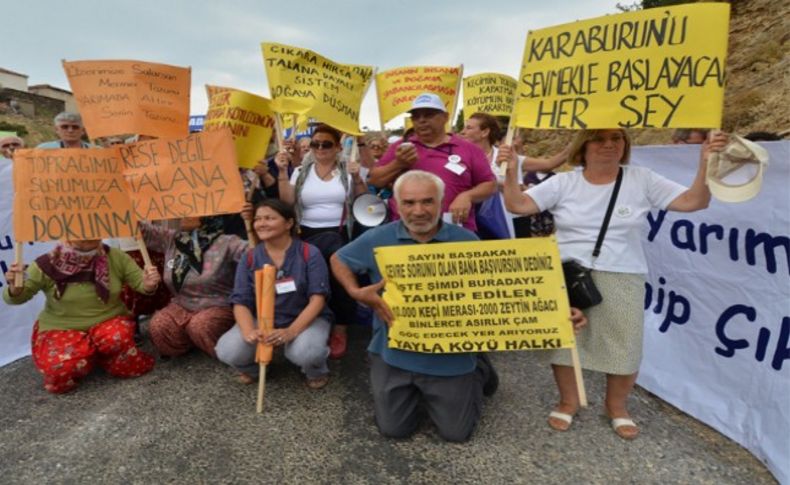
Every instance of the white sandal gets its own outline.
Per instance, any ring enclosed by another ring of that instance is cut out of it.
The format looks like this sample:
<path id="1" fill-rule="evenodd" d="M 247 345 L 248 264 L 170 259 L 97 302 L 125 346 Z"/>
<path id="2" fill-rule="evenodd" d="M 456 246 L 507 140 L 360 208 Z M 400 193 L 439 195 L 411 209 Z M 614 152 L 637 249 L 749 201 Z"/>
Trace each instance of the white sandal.
<path id="1" fill-rule="evenodd" d="M 627 440 L 633 440 L 638 436 L 639 432 L 639 428 L 631 418 L 624 418 L 611 418 L 611 425 L 615 433 L 621 438 Z M 619 428 L 626 427 L 626 426 L 634 428 L 637 432 L 633 434 L 627 434 Z"/>
<path id="2" fill-rule="evenodd" d="M 570 427 L 573 421 L 574 417 L 573 415 L 565 413 L 558 411 L 551 411 L 549 415 L 549 419 L 548 423 L 551 428 L 557 431 L 567 431 Z M 567 426 L 563 427 L 552 424 L 551 418 L 553 418 L 563 422 L 567 424 Z"/>

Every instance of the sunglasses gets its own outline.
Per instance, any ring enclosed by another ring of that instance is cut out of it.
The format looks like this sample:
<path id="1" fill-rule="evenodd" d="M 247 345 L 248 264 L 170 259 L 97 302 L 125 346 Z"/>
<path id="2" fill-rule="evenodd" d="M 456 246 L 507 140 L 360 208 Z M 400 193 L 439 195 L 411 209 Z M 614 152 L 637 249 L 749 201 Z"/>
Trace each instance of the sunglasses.
<path id="1" fill-rule="evenodd" d="M 60 129 L 67 130 L 80 130 L 82 127 L 80 125 L 72 124 L 62 124 L 58 126 Z"/>
<path id="2" fill-rule="evenodd" d="M 6 144 L 0 145 L 0 148 L 4 149 L 9 148 L 20 148 L 21 146 L 21 144 L 17 143 L 9 143 L 11 144 Z"/>
<path id="3" fill-rule="evenodd" d="M 383 145 L 373 144 L 369 144 L 371 145 L 367 145 L 372 149 L 383 149 L 384 147 Z"/>
<path id="4" fill-rule="evenodd" d="M 310 143 L 310 147 L 314 149 L 330 149 L 335 147 L 335 143 L 332 141 L 313 141 Z"/>

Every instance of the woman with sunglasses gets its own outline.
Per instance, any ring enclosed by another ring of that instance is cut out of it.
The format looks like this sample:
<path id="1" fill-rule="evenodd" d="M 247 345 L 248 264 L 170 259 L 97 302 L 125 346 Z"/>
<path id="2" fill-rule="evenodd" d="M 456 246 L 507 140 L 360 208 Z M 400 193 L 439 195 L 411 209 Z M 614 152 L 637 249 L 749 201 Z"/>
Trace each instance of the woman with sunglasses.
<path id="1" fill-rule="evenodd" d="M 353 215 L 351 209 L 354 198 L 366 192 L 367 186 L 360 173 L 360 166 L 358 162 L 351 163 L 342 156 L 341 133 L 328 125 L 318 125 L 314 131 L 310 145 L 310 152 L 303 157 L 301 164 L 288 179 L 286 170 L 291 162 L 291 154 L 286 151 L 279 152 L 275 158 L 279 171 L 278 181 L 281 200 L 294 205 L 301 238 L 320 248 L 326 262 L 330 256 L 350 239 L 353 229 Z M 338 359 L 345 354 L 347 345 L 346 326 L 356 320 L 356 304 L 339 284 L 331 277 L 332 298 L 330 306 L 339 324 L 333 328 L 330 344 L 331 358 Z"/>
<path id="2" fill-rule="evenodd" d="M 333 317 L 326 304 L 329 294 L 328 268 L 320 252 L 315 246 L 300 240 L 296 235 L 296 216 L 292 206 L 276 199 L 264 199 L 252 212 L 247 205 L 242 214 L 247 221 L 253 215 L 253 227 L 260 244 L 248 251 L 236 270 L 234 289 L 230 297 L 236 324 L 220 338 L 215 348 L 218 359 L 240 370 L 240 382 L 254 383 L 259 368 L 255 361 L 256 346 L 259 341 L 278 347 L 283 347 L 286 358 L 301 368 L 310 389 L 320 389 L 328 383 L 329 378 L 327 341 Z M 274 330 L 266 336 L 257 328 L 255 282 L 255 272 L 268 263 L 276 267 Z"/>

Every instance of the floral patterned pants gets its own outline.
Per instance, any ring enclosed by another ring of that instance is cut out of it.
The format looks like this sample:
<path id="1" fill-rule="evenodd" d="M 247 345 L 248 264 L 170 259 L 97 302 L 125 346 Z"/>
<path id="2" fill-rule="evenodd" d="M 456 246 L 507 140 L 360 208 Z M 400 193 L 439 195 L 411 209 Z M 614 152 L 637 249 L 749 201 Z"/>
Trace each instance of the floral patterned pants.
<path id="1" fill-rule="evenodd" d="M 154 358 L 136 347 L 134 340 L 134 322 L 129 317 L 119 316 L 97 324 L 87 331 L 69 330 L 55 330 L 39 331 L 37 321 L 31 338 L 33 363 L 44 376 L 44 386 L 47 391 L 54 393 L 64 393 L 76 388 L 79 379 L 89 374 L 95 365 L 98 365 L 111 375 L 124 378 L 141 376 L 153 369 Z"/>

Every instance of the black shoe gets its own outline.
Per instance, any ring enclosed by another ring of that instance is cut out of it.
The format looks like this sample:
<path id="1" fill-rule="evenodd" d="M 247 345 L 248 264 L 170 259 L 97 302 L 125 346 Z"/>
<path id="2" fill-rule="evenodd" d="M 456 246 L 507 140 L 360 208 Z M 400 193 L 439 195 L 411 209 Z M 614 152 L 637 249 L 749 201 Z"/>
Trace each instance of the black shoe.
<path id="1" fill-rule="evenodd" d="M 499 379 L 496 371 L 487 354 L 483 353 L 479 353 L 477 356 L 478 360 L 477 366 L 482 370 L 485 380 L 483 386 L 483 395 L 487 397 L 493 396 L 497 391 L 499 384 Z"/>

